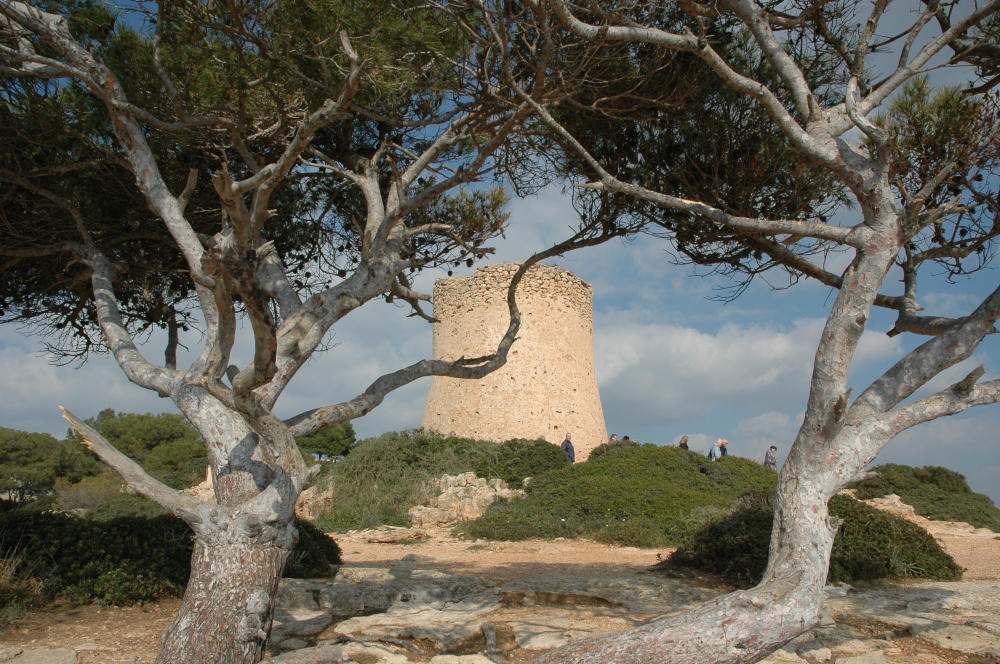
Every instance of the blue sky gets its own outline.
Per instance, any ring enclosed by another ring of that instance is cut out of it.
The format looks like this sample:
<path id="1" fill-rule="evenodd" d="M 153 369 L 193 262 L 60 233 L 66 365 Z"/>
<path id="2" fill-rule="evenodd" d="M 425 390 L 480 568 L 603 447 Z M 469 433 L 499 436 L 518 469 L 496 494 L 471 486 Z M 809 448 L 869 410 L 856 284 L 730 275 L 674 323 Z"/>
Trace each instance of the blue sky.
<path id="1" fill-rule="evenodd" d="M 813 354 L 834 293 L 813 281 L 775 292 L 760 282 L 730 304 L 708 299 L 727 283 L 718 278 L 693 275 L 691 269 L 671 265 L 662 240 L 641 238 L 582 250 L 555 261 L 590 283 L 594 290 L 595 360 L 608 431 L 646 442 L 672 443 L 682 434 L 690 435 L 693 449 L 705 449 L 718 436 L 729 438 L 732 453 L 757 459 L 774 442 L 782 459 L 796 432 L 805 401 Z M 173 412 L 171 403 L 128 383 L 109 357 L 95 357 L 81 367 L 54 367 L 40 354 L 41 342 L 5 326 L 0 333 L 0 426 L 63 435 L 66 428 L 55 407 L 60 403 L 82 417 L 106 408 L 129 412 Z M 280 416 L 355 396 L 379 375 L 431 354 L 431 328 L 425 321 L 406 317 L 407 308 L 372 301 L 335 326 L 332 349 L 312 359 L 277 403 Z M 991 406 L 919 426 L 891 442 L 876 462 L 947 466 L 965 474 L 973 488 L 1000 503 L 1000 453 L 996 433 L 1000 428 L 1000 406 Z M 511 229 L 492 262 L 515 261 L 567 235 L 576 218 L 565 194 L 554 187 L 535 197 L 511 202 Z M 892 326 L 892 314 L 876 311 L 863 338 L 851 380 L 857 394 L 920 339 L 884 335 Z M 354 422 L 360 437 L 420 426 L 429 380 L 422 380 L 392 394 L 376 411 Z M 930 313 L 962 314 L 995 285 L 998 271 L 991 269 L 953 287 L 942 283 L 921 290 Z M 975 356 L 933 383 L 938 389 L 957 380 L 979 363 L 987 364 L 987 378 L 998 375 L 997 339 L 990 337 Z M 429 292 L 435 274 L 424 274 L 418 285 Z M 160 358 L 162 347 L 153 340 L 147 355 Z M 846 255 L 831 258 L 834 263 L 848 261 Z M 458 276 L 473 272 L 463 267 Z M 896 286 L 890 277 L 886 289 Z"/>

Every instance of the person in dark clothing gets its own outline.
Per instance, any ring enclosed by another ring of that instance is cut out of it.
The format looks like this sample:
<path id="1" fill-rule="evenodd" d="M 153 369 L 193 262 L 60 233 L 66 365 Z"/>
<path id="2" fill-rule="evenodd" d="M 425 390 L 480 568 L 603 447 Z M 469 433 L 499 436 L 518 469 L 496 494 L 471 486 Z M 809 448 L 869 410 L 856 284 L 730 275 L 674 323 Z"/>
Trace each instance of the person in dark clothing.
<path id="1" fill-rule="evenodd" d="M 776 457 L 777 447 L 772 444 L 765 454 L 763 465 L 768 468 L 772 470 L 776 471 L 776 467 L 777 459 Z"/>
<path id="2" fill-rule="evenodd" d="M 683 434 L 679 440 L 678 446 L 682 449 L 689 450 L 688 441 L 688 436 Z"/>
<path id="3" fill-rule="evenodd" d="M 571 441 L 571 434 L 567 432 L 564 440 L 561 445 L 561 447 L 566 454 L 568 459 L 570 463 L 575 463 L 575 450 Z"/>

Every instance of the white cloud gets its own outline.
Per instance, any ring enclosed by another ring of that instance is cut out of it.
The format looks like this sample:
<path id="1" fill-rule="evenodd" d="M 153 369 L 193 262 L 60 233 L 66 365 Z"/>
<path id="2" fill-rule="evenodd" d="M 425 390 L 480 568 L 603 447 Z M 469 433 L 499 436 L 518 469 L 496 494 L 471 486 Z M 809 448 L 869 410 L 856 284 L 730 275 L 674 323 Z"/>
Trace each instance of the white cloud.
<path id="1" fill-rule="evenodd" d="M 779 466 L 784 460 L 798 432 L 804 416 L 804 411 L 794 415 L 776 411 L 770 411 L 738 421 L 729 435 L 731 453 L 761 462 L 768 447 L 774 444 L 778 449 Z"/>
<path id="2" fill-rule="evenodd" d="M 129 412 L 160 412 L 166 410 L 176 412 L 171 403 L 150 392 L 129 383 L 111 358 L 105 355 L 94 356 L 81 366 L 55 366 L 49 363 L 33 349 L 31 344 L 4 334 L 0 347 L 0 406 L 0 425 L 10 428 L 33 431 L 43 431 L 62 437 L 68 426 L 61 420 L 57 406 L 62 405 L 78 416 L 89 417 L 106 408 Z"/>
<path id="3" fill-rule="evenodd" d="M 630 323 L 609 315 L 599 321 L 596 337 L 597 370 L 606 410 L 625 413 L 625 418 L 638 424 L 675 421 L 715 409 L 769 409 L 804 398 L 821 322 L 812 319 L 797 321 L 786 331 L 772 327 L 725 324 L 715 335 L 672 323 L 647 324 Z"/>

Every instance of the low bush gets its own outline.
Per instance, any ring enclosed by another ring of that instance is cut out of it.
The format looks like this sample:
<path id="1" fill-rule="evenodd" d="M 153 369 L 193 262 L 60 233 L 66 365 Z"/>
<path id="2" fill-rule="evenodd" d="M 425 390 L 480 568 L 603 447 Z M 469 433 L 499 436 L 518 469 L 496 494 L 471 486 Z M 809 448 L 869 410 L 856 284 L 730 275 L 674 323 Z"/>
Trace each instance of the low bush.
<path id="1" fill-rule="evenodd" d="M 486 454 L 472 469 L 478 477 L 502 479 L 513 488 L 518 488 L 525 478 L 536 477 L 550 470 L 567 466 L 569 461 L 560 447 L 543 440 L 513 439 L 499 445 L 493 444 L 484 450 Z"/>
<path id="2" fill-rule="evenodd" d="M 174 516 L 164 515 L 151 518 L 121 517 L 105 521 L 85 519 L 65 514 L 19 511 L 0 513 L 0 561 L 18 560 L 22 562 L 15 577 L 21 584 L 8 583 L 9 588 L 0 587 L 0 599 L 24 588 L 24 583 L 34 579 L 38 596 L 46 600 L 58 598 L 77 603 L 95 602 L 122 605 L 180 595 L 187 581 L 193 544 L 193 534 L 184 522 Z M 308 522 L 300 522 L 299 526 L 300 540 L 287 565 L 285 575 L 308 578 L 333 576 L 335 565 L 340 564 L 340 551 L 335 542 Z"/>
<path id="3" fill-rule="evenodd" d="M 873 468 L 877 476 L 858 483 L 853 486 L 861 500 L 880 497 L 895 493 L 906 503 L 912 506 L 918 514 L 933 520 L 959 521 L 1000 532 L 1000 511 L 987 496 L 971 491 L 963 475 L 939 466 L 916 467 L 894 464 L 886 464 Z"/>
<path id="4" fill-rule="evenodd" d="M 494 503 L 480 519 L 459 526 L 459 532 L 469 537 L 503 540 L 562 537 L 581 537 L 636 546 L 675 546 L 683 542 L 709 520 L 727 512 L 733 501 L 747 492 L 773 490 L 776 475 L 761 466 L 745 459 L 729 456 L 715 463 L 701 455 L 674 447 L 616 444 L 605 447 L 586 462 L 562 467 L 536 477 L 529 486 L 527 499 Z"/>
<path id="5" fill-rule="evenodd" d="M 315 484 L 324 488 L 333 487 L 336 493 L 336 503 L 316 520 L 321 528 L 331 531 L 365 528 L 381 525 L 408 526 L 407 510 L 412 506 L 425 503 L 433 496 L 433 481 L 442 475 L 473 472 L 482 477 L 499 477 L 517 487 L 525 477 L 539 475 L 549 468 L 567 466 L 565 456 L 557 446 L 541 441 L 514 440 L 500 445 L 490 442 L 443 436 L 421 431 L 409 431 L 386 434 L 359 442 L 344 460 L 327 466 Z"/>
<path id="6" fill-rule="evenodd" d="M 28 609 L 41 603 L 42 599 L 42 592 L 41 583 L 25 571 L 26 567 L 23 557 L 15 547 L 7 553 L 0 556 L 0 629 L 4 628 Z M 0 534 L 0 543 L 4 538 Z"/>
<path id="7" fill-rule="evenodd" d="M 941 580 L 953 580 L 961 577 L 961 569 L 925 530 L 896 516 L 878 510 L 845 496 L 835 496 L 830 502 L 830 513 L 845 520 L 834 541 L 828 577 L 830 582 L 852 582 L 866 579 L 920 577 Z M 727 582 L 740 587 L 750 587 L 760 580 L 767 562 L 773 514 L 768 498 L 757 494 L 753 500 L 746 501 L 729 515 L 704 527 L 687 543 L 661 564 L 665 568 L 689 568 L 720 575 Z"/>
<path id="8" fill-rule="evenodd" d="M 191 532 L 183 522 L 173 517 L 163 516 L 154 519 L 126 518 L 97 522 L 57 513 L 30 513 L 15 511 L 2 515 L 2 529 L 6 536 L 0 544 L 0 557 L 16 550 L 30 563 L 26 571 L 40 582 L 42 594 L 47 600 L 59 597 L 76 602 L 98 601 L 103 603 L 124 604 L 156 599 L 179 594 L 186 583 L 191 552 Z"/>

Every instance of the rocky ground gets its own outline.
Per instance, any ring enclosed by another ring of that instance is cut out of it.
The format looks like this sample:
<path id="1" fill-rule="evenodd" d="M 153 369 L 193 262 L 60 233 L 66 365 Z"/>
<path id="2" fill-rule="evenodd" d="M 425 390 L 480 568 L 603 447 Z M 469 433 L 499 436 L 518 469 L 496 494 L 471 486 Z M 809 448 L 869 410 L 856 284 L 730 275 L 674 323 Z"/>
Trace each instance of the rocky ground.
<path id="1" fill-rule="evenodd" d="M 419 662 L 481 664 L 491 661 L 519 664 L 546 650 L 591 634 L 616 631 L 719 593 L 704 579 L 682 583 L 648 571 L 664 551 L 612 546 L 586 541 L 473 542 L 453 539 L 443 527 L 417 530 L 385 529 L 338 535 L 346 564 L 333 582 L 290 580 L 283 584 L 274 632 L 273 664 L 321 664 L 352 661 L 364 664 Z M 929 528 L 967 569 L 966 581 L 953 583 L 925 582 L 874 585 L 856 589 L 832 588 L 825 605 L 832 621 L 804 635 L 767 659 L 768 664 L 998 664 L 1000 658 L 1000 538 L 964 525 L 929 523 Z M 160 635 L 174 615 L 176 600 L 143 607 L 115 608 L 81 607 L 30 615 L 0 636 L 0 661 L 15 664 L 149 664 L 154 660 Z M 903 512 L 906 506 L 882 506 Z"/>

